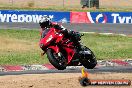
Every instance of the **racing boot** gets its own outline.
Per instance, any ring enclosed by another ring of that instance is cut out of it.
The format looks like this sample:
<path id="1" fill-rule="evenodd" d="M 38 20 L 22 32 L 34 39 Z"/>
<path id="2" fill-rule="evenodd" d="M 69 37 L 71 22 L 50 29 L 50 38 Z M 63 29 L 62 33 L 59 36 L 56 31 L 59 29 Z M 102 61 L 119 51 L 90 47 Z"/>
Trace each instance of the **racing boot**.
<path id="1" fill-rule="evenodd" d="M 84 46 L 82 45 L 80 41 L 79 41 L 77 42 L 76 43 L 77 48 L 79 51 L 83 51 L 84 50 Z"/>

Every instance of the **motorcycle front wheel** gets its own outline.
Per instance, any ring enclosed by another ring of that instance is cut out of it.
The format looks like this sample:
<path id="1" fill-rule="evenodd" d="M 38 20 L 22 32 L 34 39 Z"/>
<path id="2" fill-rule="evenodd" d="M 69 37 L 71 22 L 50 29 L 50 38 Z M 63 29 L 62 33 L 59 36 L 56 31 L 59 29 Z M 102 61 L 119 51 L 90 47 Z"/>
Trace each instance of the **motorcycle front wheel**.
<path id="1" fill-rule="evenodd" d="M 52 49 L 48 49 L 46 53 L 47 53 L 47 58 L 48 56 L 49 61 L 55 68 L 59 70 L 63 70 L 66 69 L 67 63 L 67 62 L 63 55 L 62 56 L 62 52 L 60 55 L 61 55 L 60 57 L 57 52 L 56 54 L 55 51 Z"/>

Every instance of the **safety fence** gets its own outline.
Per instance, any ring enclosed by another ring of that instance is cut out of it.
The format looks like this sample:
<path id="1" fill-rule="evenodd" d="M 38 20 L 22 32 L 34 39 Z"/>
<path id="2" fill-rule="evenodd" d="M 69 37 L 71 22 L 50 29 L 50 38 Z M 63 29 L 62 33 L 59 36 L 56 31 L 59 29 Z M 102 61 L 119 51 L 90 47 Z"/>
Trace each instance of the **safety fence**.
<path id="1" fill-rule="evenodd" d="M 24 10 L 26 11 L 16 10 L 0 10 L 0 22 L 25 22 L 30 23 L 28 22 L 38 23 L 42 16 L 46 15 L 50 17 L 51 18 L 53 22 L 70 23 L 127 23 L 131 24 L 132 22 L 132 12 L 67 12 L 51 11 L 28 11 Z"/>

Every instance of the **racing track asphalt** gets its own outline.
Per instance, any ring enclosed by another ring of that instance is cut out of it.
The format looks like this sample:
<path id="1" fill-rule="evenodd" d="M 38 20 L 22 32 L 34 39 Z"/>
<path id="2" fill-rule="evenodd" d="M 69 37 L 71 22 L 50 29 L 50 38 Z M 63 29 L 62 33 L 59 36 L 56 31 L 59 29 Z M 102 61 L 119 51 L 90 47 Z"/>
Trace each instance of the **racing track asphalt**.
<path id="1" fill-rule="evenodd" d="M 14 75 L 29 74 L 45 74 L 49 73 L 47 74 L 52 73 L 81 73 L 81 68 L 68 68 L 64 70 L 51 69 L 53 70 L 34 70 L 20 71 L 14 71 L 4 72 L 0 72 L 0 76 L 9 75 Z M 132 73 L 132 66 L 128 67 L 129 66 L 119 66 L 117 67 L 104 67 L 92 69 L 84 69 L 87 71 L 91 73 L 96 73 L 109 72 L 124 73 Z"/>
<path id="2" fill-rule="evenodd" d="M 69 29 L 82 32 L 89 32 L 104 33 L 112 33 L 119 34 L 132 35 L 132 24 L 82 24 L 84 23 L 80 24 L 72 24 L 66 23 L 68 24 L 63 24 L 63 26 L 67 28 L 68 29 Z M 0 23 L 0 29 L 32 29 L 30 30 L 34 29 L 38 29 L 39 30 L 40 28 L 38 23 Z"/>
<path id="3" fill-rule="evenodd" d="M 106 33 L 111 33 L 122 34 L 131 35 L 132 33 L 132 24 L 63 24 L 67 29 L 71 29 L 82 32 L 89 32 Z M 25 71 L 21 71 L 0 72 L 0 76 L 5 75 L 12 75 L 29 74 L 38 74 L 55 73 L 79 73 L 81 72 L 79 68 L 76 68 L 72 69 L 68 69 L 61 71 L 63 70 L 55 70 L 57 69 L 49 70 L 33 70 Z M 32 29 L 30 30 L 34 29 L 38 29 L 40 28 L 38 24 L 34 23 L 0 23 L 0 29 Z M 103 67 L 95 69 L 93 69 L 89 70 L 91 69 L 87 70 L 92 73 L 109 72 L 124 72 L 131 73 L 132 71 L 132 67 L 123 66 L 125 67 L 120 66 L 118 67 Z"/>

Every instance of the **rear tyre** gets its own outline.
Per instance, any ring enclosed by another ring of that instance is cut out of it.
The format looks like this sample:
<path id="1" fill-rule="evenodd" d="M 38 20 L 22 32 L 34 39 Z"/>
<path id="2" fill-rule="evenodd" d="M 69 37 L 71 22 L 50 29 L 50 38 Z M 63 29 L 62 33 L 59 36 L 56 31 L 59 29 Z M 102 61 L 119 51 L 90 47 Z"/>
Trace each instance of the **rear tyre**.
<path id="1" fill-rule="evenodd" d="M 97 65 L 97 61 L 95 56 L 93 52 L 88 48 L 85 46 L 84 49 L 84 51 L 88 51 L 90 53 L 88 54 L 81 54 L 81 57 L 80 62 L 84 67 L 88 69 L 92 69 Z"/>
<path id="2" fill-rule="evenodd" d="M 63 55 L 61 53 L 61 57 L 57 55 L 59 54 L 57 53 L 55 53 L 53 49 L 48 49 L 47 52 L 47 56 L 49 60 L 49 61 L 53 66 L 59 70 L 63 70 L 66 69 L 67 63 L 67 62 Z"/>

